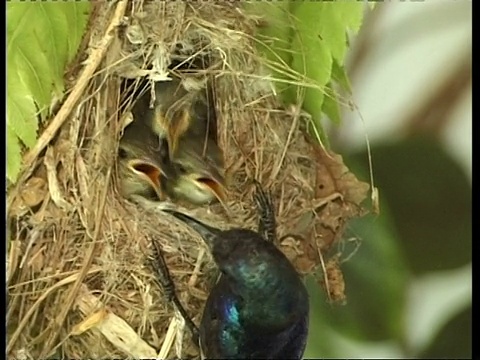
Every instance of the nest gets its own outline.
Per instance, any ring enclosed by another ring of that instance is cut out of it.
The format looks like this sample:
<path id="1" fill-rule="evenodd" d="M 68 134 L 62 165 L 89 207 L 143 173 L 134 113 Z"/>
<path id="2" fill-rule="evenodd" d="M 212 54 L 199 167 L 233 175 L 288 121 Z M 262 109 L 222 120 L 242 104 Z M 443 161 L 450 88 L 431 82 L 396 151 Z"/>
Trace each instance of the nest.
<path id="1" fill-rule="evenodd" d="M 258 221 L 252 195 L 254 189 L 251 179 L 257 179 L 272 193 L 276 209 L 280 248 L 303 275 L 318 272 L 329 296 L 343 298 L 343 282 L 334 263 L 338 258 L 328 252 L 339 239 L 348 219 L 362 214 L 361 203 L 367 195 L 368 185 L 357 180 L 343 164 L 341 157 L 325 150 L 309 138 L 303 129 L 309 117 L 294 107 L 285 110 L 279 103 L 253 39 L 257 19 L 244 13 L 238 6 L 227 2 L 139 2 L 95 3 L 91 21 L 79 56 L 78 67 L 72 69 L 71 97 L 81 85 L 84 89 L 59 125 L 61 109 L 41 137 L 46 149 L 30 156 L 30 164 L 17 184 L 8 194 L 9 247 L 8 262 L 8 353 L 16 358 L 66 357 L 71 358 L 150 358 L 176 355 L 180 357 L 198 356 L 198 351 L 171 303 L 167 301 L 150 265 L 151 242 L 156 241 L 162 248 L 180 299 L 195 322 L 199 323 L 204 303 L 215 280 L 215 265 L 199 236 L 153 206 L 147 207 L 125 200 L 117 191 L 116 157 L 122 122 L 120 84 L 123 78 L 145 77 L 160 80 L 168 76 L 168 66 L 174 62 L 185 63 L 198 54 L 209 56 L 211 67 L 202 71 L 215 77 L 219 144 L 224 152 L 225 166 L 229 179 L 229 206 L 234 216 L 227 219 L 221 205 L 182 209 L 206 222 L 222 228 L 237 226 L 255 228 Z M 81 84 L 81 69 L 99 63 L 94 74 Z M 329 268 L 335 276 L 335 284 L 329 284 Z M 51 126 L 60 127 L 54 138 Z"/>

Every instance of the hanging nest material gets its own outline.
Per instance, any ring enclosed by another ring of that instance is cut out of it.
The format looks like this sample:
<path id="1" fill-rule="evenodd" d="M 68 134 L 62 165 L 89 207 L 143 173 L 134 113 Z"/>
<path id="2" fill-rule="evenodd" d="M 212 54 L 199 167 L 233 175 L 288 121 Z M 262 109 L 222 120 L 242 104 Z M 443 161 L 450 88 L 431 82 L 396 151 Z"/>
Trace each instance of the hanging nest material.
<path id="1" fill-rule="evenodd" d="M 123 78 L 146 77 L 160 81 L 168 76 L 167 67 L 174 62 L 185 63 L 197 55 L 208 55 L 210 67 L 203 71 L 215 77 L 219 143 L 223 150 L 229 182 L 229 204 L 234 216 L 228 219 L 221 206 L 180 209 L 222 228 L 237 226 L 256 228 L 257 221 L 251 179 L 257 179 L 273 193 L 278 222 L 279 246 L 303 275 L 327 268 L 327 252 L 340 237 L 347 219 L 361 215 L 361 205 L 369 186 L 358 181 L 343 164 L 340 156 L 325 151 L 308 137 L 302 129 L 308 119 L 294 108 L 284 110 L 275 97 L 253 40 L 256 19 L 243 13 L 239 6 L 225 2 L 137 2 L 126 4 L 96 3 L 80 59 L 83 66 L 88 67 L 99 48 L 108 46 L 108 50 L 58 133 L 34 160 L 24 176 L 10 193 L 8 210 L 10 243 L 8 265 L 8 353 L 17 358 L 45 358 L 51 356 L 63 356 L 69 358 L 155 358 L 160 350 L 160 356 L 197 356 L 198 352 L 181 321 L 159 287 L 149 261 L 152 239 L 162 247 L 180 299 L 197 324 L 210 288 L 215 280 L 214 264 L 201 239 L 194 233 L 168 215 L 125 200 L 117 192 L 116 157 L 124 114 L 120 112 L 120 85 Z M 115 32 L 105 31 L 114 21 L 121 20 Z M 340 288 L 331 289 L 327 288 L 331 295 Z M 328 281 L 328 273 L 320 272 Z"/>

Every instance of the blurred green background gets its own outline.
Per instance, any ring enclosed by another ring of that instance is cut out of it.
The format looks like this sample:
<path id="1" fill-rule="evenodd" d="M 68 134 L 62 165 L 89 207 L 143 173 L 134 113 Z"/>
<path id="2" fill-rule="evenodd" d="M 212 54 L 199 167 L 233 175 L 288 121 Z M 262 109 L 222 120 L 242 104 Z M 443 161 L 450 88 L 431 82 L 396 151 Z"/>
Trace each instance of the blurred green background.
<path id="1" fill-rule="evenodd" d="M 345 277 L 347 301 L 345 305 L 329 304 L 324 293 L 313 280 L 308 280 L 311 299 L 311 329 L 305 358 L 472 358 L 472 257 L 471 109 L 471 2 L 396 2 L 379 4 L 366 18 L 348 53 L 347 72 L 352 81 L 353 99 L 361 114 L 343 109 L 341 126 L 331 126 L 329 134 L 332 149 L 343 156 L 346 164 L 364 181 L 369 181 L 369 168 L 365 134 L 370 138 L 374 180 L 380 192 L 380 216 L 371 215 L 351 222 L 344 237 L 345 257 L 358 246 L 357 253 L 341 265 Z"/>

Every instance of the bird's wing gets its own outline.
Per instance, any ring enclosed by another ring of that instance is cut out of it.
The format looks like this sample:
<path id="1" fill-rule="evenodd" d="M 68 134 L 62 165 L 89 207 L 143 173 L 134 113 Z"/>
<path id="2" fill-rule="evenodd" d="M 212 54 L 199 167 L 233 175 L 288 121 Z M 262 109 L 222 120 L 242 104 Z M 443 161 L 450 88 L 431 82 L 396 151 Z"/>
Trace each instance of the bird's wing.
<path id="1" fill-rule="evenodd" d="M 283 342 L 283 346 L 279 346 L 276 354 L 271 358 L 280 359 L 302 359 L 305 350 L 308 332 L 308 314 L 299 320 L 293 327 L 290 327 L 282 337 L 284 337 Z"/>
<path id="2" fill-rule="evenodd" d="M 208 359 L 242 358 L 243 357 L 239 350 L 243 341 L 241 330 L 234 316 L 232 318 L 232 307 L 235 300 L 232 294 L 227 287 L 222 284 L 222 277 L 212 290 L 206 303 L 200 327 L 200 337 L 201 351 L 204 357 Z"/>

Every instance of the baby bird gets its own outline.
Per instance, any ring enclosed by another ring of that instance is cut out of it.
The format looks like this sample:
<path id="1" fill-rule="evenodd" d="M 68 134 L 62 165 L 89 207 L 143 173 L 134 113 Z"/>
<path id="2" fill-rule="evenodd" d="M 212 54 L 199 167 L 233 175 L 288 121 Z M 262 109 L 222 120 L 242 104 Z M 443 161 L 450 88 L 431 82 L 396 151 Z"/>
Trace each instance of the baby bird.
<path id="1" fill-rule="evenodd" d="M 171 159 L 175 156 L 181 136 L 190 128 L 192 120 L 194 116 L 191 108 L 194 100 L 197 95 L 196 91 L 187 91 L 179 78 L 175 77 L 170 81 L 154 82 L 152 91 L 144 93 L 139 100 L 132 111 L 136 120 L 143 122 L 148 126 L 161 138 L 166 138 L 169 149 L 169 155 Z M 153 107 L 150 106 L 153 99 Z M 155 95 L 152 100 L 152 93 Z"/>
<path id="2" fill-rule="evenodd" d="M 172 163 L 175 174 L 170 181 L 167 179 L 162 183 L 167 194 L 174 200 L 183 200 L 198 205 L 209 203 L 219 200 L 224 205 L 226 200 L 226 191 L 224 183 L 223 168 L 223 161 L 221 156 L 221 152 L 217 145 L 208 139 L 205 147 L 201 138 L 198 138 L 185 136 L 181 139 L 177 154 Z"/>
<path id="3" fill-rule="evenodd" d="M 187 92 L 178 78 L 174 78 L 172 81 L 158 82 L 154 84 L 156 97 L 153 108 L 149 107 L 151 95 L 148 91 L 139 97 L 132 111 L 133 117 L 137 127 L 148 128 L 158 137 L 160 162 L 164 165 L 165 171 L 160 178 L 161 190 L 174 201 L 180 200 L 185 201 L 198 205 L 219 201 L 225 206 L 226 195 L 225 182 L 223 174 L 223 154 L 217 143 L 216 115 L 213 100 L 213 92 L 211 86 L 198 90 Z"/>
<path id="4" fill-rule="evenodd" d="M 132 196 L 140 196 L 152 200 L 165 200 L 165 195 L 161 185 L 161 179 L 166 177 L 171 170 L 168 170 L 169 163 L 164 160 L 167 156 L 166 149 L 162 147 L 158 138 L 149 128 L 140 123 L 131 123 L 125 128 L 124 133 L 120 141 L 118 155 L 118 166 L 121 192 L 124 197 L 132 199 Z"/>
<path id="5" fill-rule="evenodd" d="M 210 293 L 206 303 L 200 326 L 200 347 L 202 358 L 213 359 L 301 359 L 305 349 L 308 332 L 309 302 L 307 290 L 293 266 L 285 256 L 272 242 L 275 237 L 275 229 L 268 228 L 276 224 L 272 218 L 273 210 L 269 197 L 258 186 L 256 198 L 260 213 L 260 227 L 269 238 L 264 238 L 257 232 L 240 228 L 223 231 L 207 225 L 185 214 L 169 210 L 165 210 L 197 231 L 210 248 L 214 259 L 222 274 L 219 280 Z"/>

